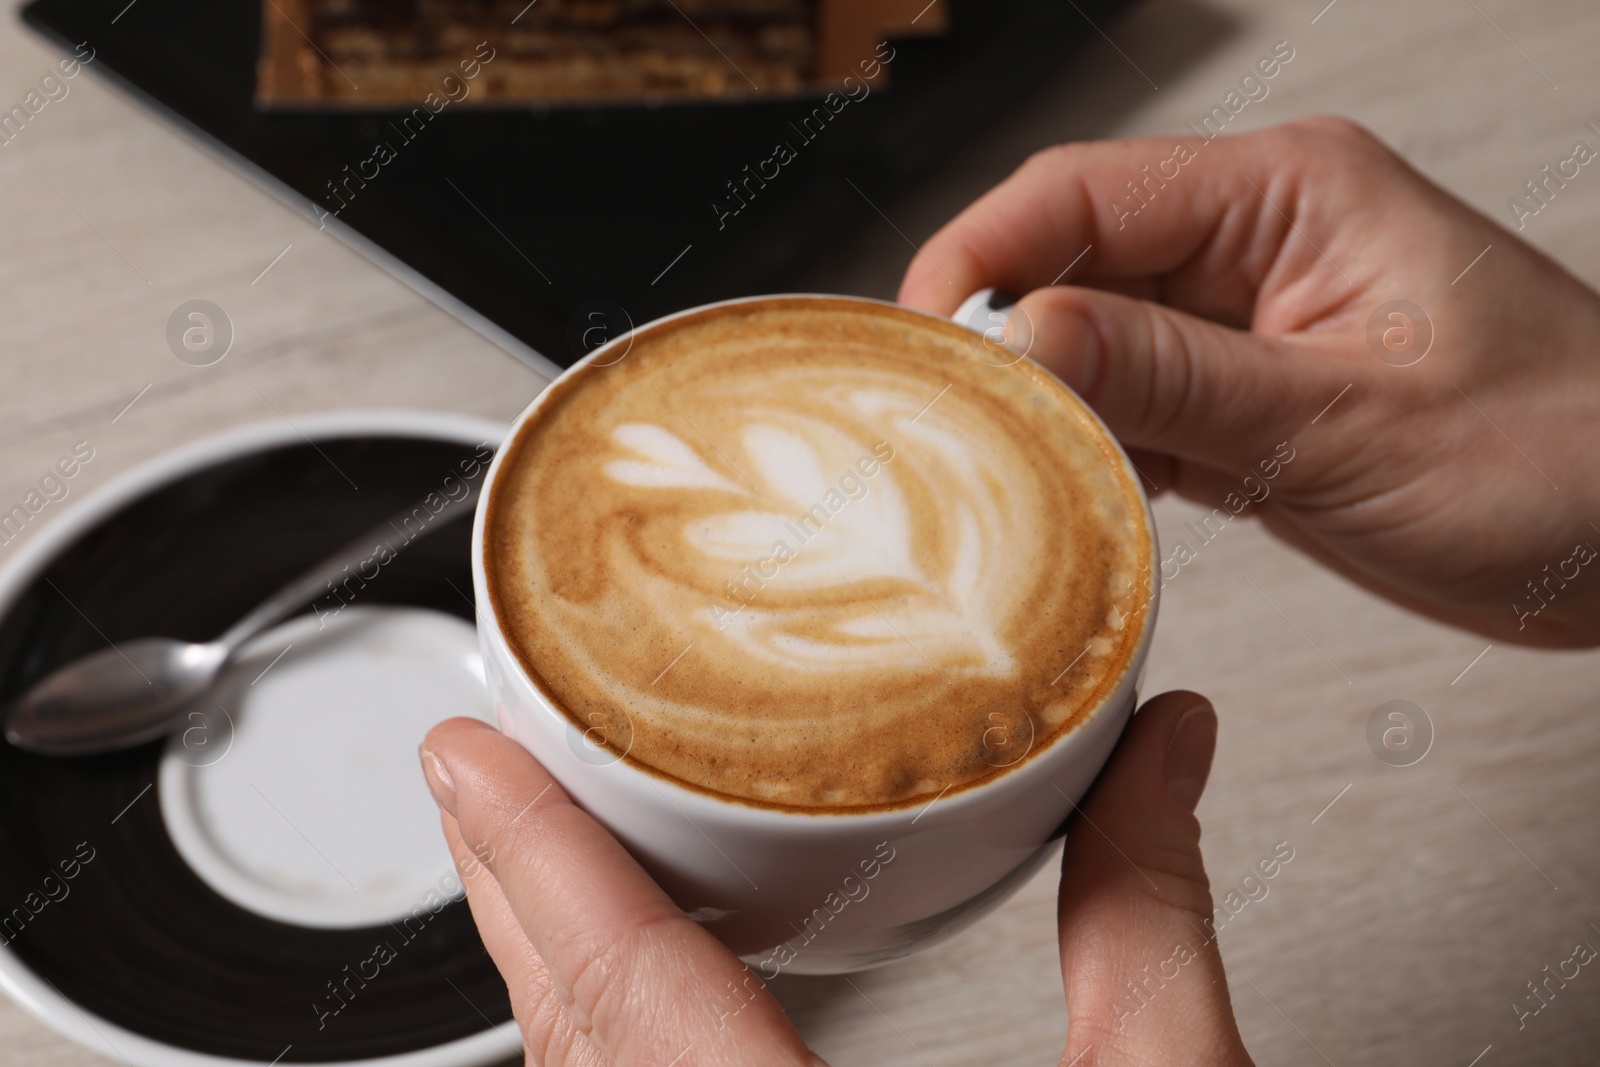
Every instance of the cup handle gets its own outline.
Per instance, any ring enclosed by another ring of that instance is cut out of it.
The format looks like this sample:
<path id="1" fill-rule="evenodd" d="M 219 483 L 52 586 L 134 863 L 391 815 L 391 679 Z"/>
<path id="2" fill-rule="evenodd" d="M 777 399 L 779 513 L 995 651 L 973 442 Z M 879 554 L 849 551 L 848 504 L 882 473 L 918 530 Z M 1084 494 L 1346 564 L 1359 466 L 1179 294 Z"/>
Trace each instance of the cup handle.
<path id="1" fill-rule="evenodd" d="M 987 334 L 992 330 L 1004 328 L 1018 299 L 1015 295 L 990 288 L 985 288 L 969 296 L 952 315 L 953 320 L 980 334 Z"/>

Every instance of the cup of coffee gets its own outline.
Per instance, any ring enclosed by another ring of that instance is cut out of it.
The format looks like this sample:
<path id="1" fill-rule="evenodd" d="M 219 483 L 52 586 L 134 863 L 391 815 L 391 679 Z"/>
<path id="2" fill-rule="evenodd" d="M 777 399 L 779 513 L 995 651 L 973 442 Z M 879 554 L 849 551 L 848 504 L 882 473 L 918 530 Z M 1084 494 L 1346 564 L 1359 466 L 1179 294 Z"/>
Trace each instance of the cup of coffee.
<path id="1" fill-rule="evenodd" d="M 780 295 L 709 305 L 660 319 L 599 347 L 548 387 L 520 416 L 490 469 L 475 521 L 472 563 L 487 679 L 502 725 L 649 870 L 678 903 L 769 980 L 781 973 L 839 973 L 889 962 L 956 932 L 1002 900 L 1051 855 L 1056 833 L 1105 762 L 1133 708 L 1156 616 L 1155 531 L 1135 470 L 1091 410 L 1046 370 L 958 323 L 872 300 Z"/>

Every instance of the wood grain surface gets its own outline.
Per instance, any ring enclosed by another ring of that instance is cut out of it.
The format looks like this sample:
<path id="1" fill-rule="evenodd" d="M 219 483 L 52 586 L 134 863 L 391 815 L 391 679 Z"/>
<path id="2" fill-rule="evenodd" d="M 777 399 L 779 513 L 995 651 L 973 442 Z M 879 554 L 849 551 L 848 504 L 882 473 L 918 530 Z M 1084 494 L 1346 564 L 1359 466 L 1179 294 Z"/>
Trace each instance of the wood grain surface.
<path id="1" fill-rule="evenodd" d="M 1217 765 L 1199 810 L 1213 885 L 1225 888 L 1282 841 L 1296 858 L 1220 936 L 1241 1029 L 1258 1063 L 1499 1065 L 1593 1063 L 1600 1045 L 1600 976 L 1586 970 L 1521 1030 L 1512 1004 L 1527 995 L 1524 983 L 1584 939 L 1600 944 L 1599 654 L 1518 651 L 1409 616 L 1336 578 L 1245 522 L 1231 525 L 1167 586 L 1149 680 L 1152 691 L 1181 686 L 1210 694 L 1222 718 Z M 266 195 L 101 81 L 84 75 L 0 154 L 0 504 L 10 505 L 76 440 L 91 440 L 97 455 L 73 485 L 77 494 L 176 444 L 243 422 L 351 406 L 421 407 L 510 419 L 544 383 L 538 375 Z M 1313 113 L 1344 113 L 1369 125 L 1442 186 L 1508 225 L 1507 198 L 1600 120 L 1600 7 L 1587 0 L 1408 0 L 1149 0 L 1103 30 L 1100 43 L 1027 96 L 910 193 L 890 202 L 805 276 L 803 288 L 892 297 L 912 246 L 1038 148 L 1059 141 L 1167 132 L 1211 109 L 1258 57 L 1286 39 L 1297 57 L 1232 124 L 1242 131 Z M 1066 1027 L 1054 930 L 1055 871 L 1045 871 L 993 917 L 922 957 L 850 979 L 782 979 L 778 992 L 815 1048 L 833 1065 L 1057 1064 Z M 1583 171 L 1523 233 L 1592 284 L 1600 282 L 1600 174 Z M 238 338 L 222 363 L 198 369 L 175 360 L 164 342 L 165 318 L 180 302 L 203 295 L 227 309 Z M 1409 699 L 1428 711 L 1437 739 L 1422 762 L 1402 769 L 1377 761 L 1364 740 L 1367 717 L 1387 699 Z M 0 1001 L 0 1067 L 75 1067 L 106 1062 Z M 58 56 L 11 19 L 0 25 L 0 104 L 19 100 Z M 1202 509 L 1165 499 L 1156 508 L 1165 540 Z"/>

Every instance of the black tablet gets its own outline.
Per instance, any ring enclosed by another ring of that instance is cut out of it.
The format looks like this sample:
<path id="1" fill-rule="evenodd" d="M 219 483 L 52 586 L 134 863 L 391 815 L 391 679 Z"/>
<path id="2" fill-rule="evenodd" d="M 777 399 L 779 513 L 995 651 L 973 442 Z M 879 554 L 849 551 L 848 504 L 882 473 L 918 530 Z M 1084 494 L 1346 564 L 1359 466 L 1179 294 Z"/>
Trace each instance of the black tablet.
<path id="1" fill-rule="evenodd" d="M 1025 85 L 1058 66 L 1127 0 L 945 0 L 945 33 L 889 41 L 891 78 L 880 90 L 843 94 L 819 117 L 817 92 L 729 101 L 442 107 L 423 124 L 411 106 L 263 110 L 256 105 L 257 64 L 262 34 L 262 0 L 34 0 L 21 11 L 24 21 L 73 50 L 86 41 L 94 56 L 89 68 L 115 79 L 191 129 L 317 226 L 328 228 L 500 343 L 547 370 L 566 366 L 616 331 L 687 306 L 785 287 L 785 278 L 850 224 L 930 165 Z"/>

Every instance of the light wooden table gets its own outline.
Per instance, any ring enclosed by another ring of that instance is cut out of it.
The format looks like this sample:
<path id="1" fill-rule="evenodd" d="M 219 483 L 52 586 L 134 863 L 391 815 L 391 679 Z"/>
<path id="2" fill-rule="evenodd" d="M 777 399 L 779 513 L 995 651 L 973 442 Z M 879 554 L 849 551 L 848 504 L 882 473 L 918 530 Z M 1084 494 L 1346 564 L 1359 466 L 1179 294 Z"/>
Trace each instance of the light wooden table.
<path id="1" fill-rule="evenodd" d="M 1297 858 L 1221 935 L 1240 1026 L 1259 1063 L 1502 1065 L 1592 1062 L 1600 1045 L 1600 976 L 1586 971 L 1520 1032 L 1512 1007 L 1529 980 L 1584 939 L 1600 945 L 1600 790 L 1600 654 L 1541 654 L 1494 645 L 1389 608 L 1243 524 L 1231 527 L 1168 587 L 1149 680 L 1154 689 L 1184 685 L 1214 697 L 1223 722 L 1213 782 L 1199 809 L 1213 885 L 1228 886 L 1281 840 Z M 13 501 L 75 440 L 91 439 L 98 454 L 73 487 L 79 493 L 180 442 L 244 421 L 350 405 L 417 406 L 509 418 L 542 386 L 540 377 L 274 201 L 96 79 L 82 76 L 0 154 L 0 501 Z M 1165 132 L 1209 110 L 1258 56 L 1287 39 L 1297 57 L 1234 125 L 1245 130 L 1316 112 L 1346 113 L 1370 125 L 1443 186 L 1505 223 L 1507 198 L 1600 120 L 1600 9 L 1589 0 L 1410 0 L 1404 5 L 1356 0 L 1151 0 L 1105 31 L 1110 37 L 1036 90 L 911 194 L 881 206 L 916 241 L 1039 147 L 1059 140 Z M 1065 1029 L 1053 926 L 1054 872 L 1043 873 L 998 914 L 947 944 L 899 966 L 843 981 L 788 981 L 780 991 L 809 1040 L 834 1065 L 1056 1063 Z M 890 226 L 872 218 L 808 277 L 808 288 L 891 296 L 911 250 Z M 1525 232 L 1591 283 L 1600 282 L 1600 176 L 1584 172 Z M 215 366 L 191 369 L 166 350 L 163 323 L 176 304 L 201 295 L 225 306 L 238 331 L 233 353 Z M 1423 762 L 1402 770 L 1379 763 L 1363 740 L 1368 714 L 1389 698 L 1414 700 L 1431 714 L 1438 740 Z M 85 1065 L 104 1062 L 0 1002 L 0 1065 Z M 56 56 L 10 20 L 0 27 L 0 101 L 19 100 Z M 1156 510 L 1167 536 L 1200 509 L 1166 500 Z"/>

